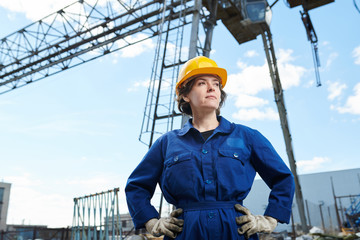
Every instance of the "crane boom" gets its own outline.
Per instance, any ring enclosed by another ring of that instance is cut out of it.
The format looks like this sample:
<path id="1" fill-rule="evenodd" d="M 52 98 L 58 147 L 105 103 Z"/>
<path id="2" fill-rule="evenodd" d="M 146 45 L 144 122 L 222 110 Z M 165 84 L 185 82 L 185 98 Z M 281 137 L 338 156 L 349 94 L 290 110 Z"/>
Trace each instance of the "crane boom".
<path id="1" fill-rule="evenodd" d="M 73 67 L 153 37 L 159 34 L 158 28 L 160 12 L 162 7 L 162 1 L 132 1 L 127 4 L 121 1 L 107 0 L 105 4 L 89 4 L 85 0 L 76 2 L 4 38 L 0 42 L 0 94 L 4 93 L 62 71 Z M 173 1 L 167 5 L 165 19 L 176 18 L 177 14 L 176 7 L 180 5 L 181 1 Z M 190 6 L 184 13 L 191 14 L 192 10 Z"/>

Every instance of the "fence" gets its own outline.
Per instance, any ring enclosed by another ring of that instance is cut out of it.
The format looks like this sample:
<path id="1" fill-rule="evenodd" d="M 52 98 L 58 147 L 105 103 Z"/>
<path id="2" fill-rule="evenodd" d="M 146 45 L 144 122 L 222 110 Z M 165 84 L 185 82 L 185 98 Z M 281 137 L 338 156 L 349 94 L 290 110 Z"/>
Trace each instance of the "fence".
<path id="1" fill-rule="evenodd" d="M 324 201 L 320 201 L 316 203 L 306 200 L 305 201 L 305 207 L 307 224 L 311 230 L 312 227 L 317 227 L 321 229 L 327 233 L 332 233 L 336 231 L 340 231 L 339 228 L 339 224 L 336 213 L 336 209 L 335 204 L 328 204 Z M 294 202 L 292 212 L 293 216 L 292 217 L 294 223 L 300 223 L 300 220 L 296 204 Z"/>
<path id="2" fill-rule="evenodd" d="M 0 240 L 33 240 L 37 239 L 52 240 L 70 240 L 71 234 L 71 229 L 69 228 L 41 228 L 31 227 L 25 228 L 27 227 L 23 227 L 21 228 L 17 228 L 12 231 L 2 231 L 0 234 Z"/>

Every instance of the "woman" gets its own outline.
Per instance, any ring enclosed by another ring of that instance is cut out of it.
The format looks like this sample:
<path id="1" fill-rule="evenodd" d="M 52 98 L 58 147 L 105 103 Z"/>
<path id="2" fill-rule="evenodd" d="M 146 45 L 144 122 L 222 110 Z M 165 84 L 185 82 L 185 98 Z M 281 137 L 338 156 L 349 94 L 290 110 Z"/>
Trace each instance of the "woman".
<path id="1" fill-rule="evenodd" d="M 180 72 L 176 88 L 179 111 L 192 116 L 182 129 L 169 132 L 160 137 L 153 145 L 129 178 L 125 189 L 130 213 L 137 229 L 145 227 L 148 232 L 156 236 L 165 235 L 165 239 L 207 239 L 211 240 L 220 239 L 242 239 L 247 238 L 258 239 L 256 232 L 273 232 L 278 222 L 285 223 L 289 222 L 294 191 L 294 183 L 292 174 L 266 138 L 257 131 L 242 125 L 231 123 L 219 115 L 226 96 L 223 90 L 227 80 L 227 74 L 225 69 L 219 68 L 213 60 L 201 56 L 192 59 L 185 63 Z M 242 202 L 250 191 L 256 172 L 262 177 L 271 190 L 268 205 L 263 216 L 251 214 L 249 210 L 242 206 Z M 169 217 L 158 219 L 158 211 L 149 203 L 158 182 L 166 200 L 177 208 Z"/>

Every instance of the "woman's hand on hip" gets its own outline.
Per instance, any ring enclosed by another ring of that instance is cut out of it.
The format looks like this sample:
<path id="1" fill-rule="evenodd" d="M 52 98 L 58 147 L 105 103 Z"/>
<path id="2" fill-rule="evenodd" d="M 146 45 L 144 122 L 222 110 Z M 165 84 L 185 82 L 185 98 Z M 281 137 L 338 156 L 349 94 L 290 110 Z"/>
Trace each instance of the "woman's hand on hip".
<path id="1" fill-rule="evenodd" d="M 177 234 L 181 232 L 183 229 L 184 220 L 180 219 L 176 219 L 184 212 L 181 208 L 175 210 L 171 213 L 169 217 L 162 218 L 158 219 L 154 218 L 145 223 L 146 230 L 151 234 L 156 237 L 158 237 L 162 235 L 165 235 L 172 238 L 176 238 Z"/>
<path id="2" fill-rule="evenodd" d="M 252 235 L 259 232 L 267 233 L 271 233 L 276 227 L 277 225 L 277 221 L 276 219 L 269 216 L 256 215 L 252 215 L 250 211 L 246 208 L 240 205 L 241 204 L 236 204 L 235 207 L 236 210 L 244 214 L 243 216 L 236 217 L 236 223 L 241 226 L 238 230 L 239 235 L 240 234 L 244 234 L 246 238 L 248 238 Z"/>

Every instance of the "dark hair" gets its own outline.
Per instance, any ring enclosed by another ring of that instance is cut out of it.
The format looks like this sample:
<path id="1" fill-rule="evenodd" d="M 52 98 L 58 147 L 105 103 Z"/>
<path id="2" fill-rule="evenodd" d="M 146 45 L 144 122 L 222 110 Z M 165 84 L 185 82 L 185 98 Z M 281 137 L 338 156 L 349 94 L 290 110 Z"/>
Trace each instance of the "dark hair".
<path id="1" fill-rule="evenodd" d="M 199 75 L 188 80 L 182 85 L 179 87 L 178 92 L 179 93 L 177 98 L 178 108 L 180 112 L 188 115 L 192 116 L 192 112 L 190 104 L 184 100 L 184 97 L 188 95 L 190 92 L 195 82 L 195 80 Z M 220 115 L 220 109 L 223 105 L 227 96 L 226 92 L 222 89 L 222 86 L 220 81 L 220 86 L 219 84 L 221 94 L 220 99 L 219 107 L 216 111 L 216 115 Z"/>

